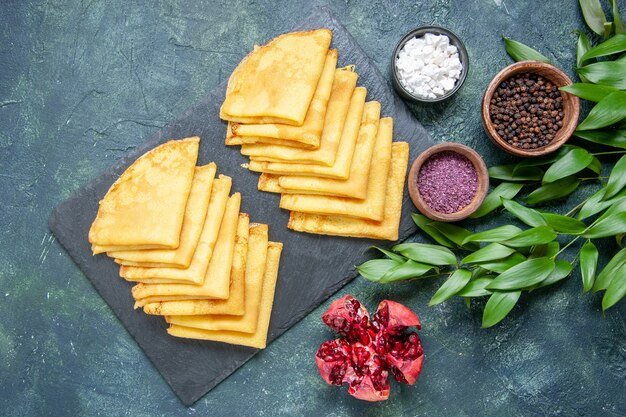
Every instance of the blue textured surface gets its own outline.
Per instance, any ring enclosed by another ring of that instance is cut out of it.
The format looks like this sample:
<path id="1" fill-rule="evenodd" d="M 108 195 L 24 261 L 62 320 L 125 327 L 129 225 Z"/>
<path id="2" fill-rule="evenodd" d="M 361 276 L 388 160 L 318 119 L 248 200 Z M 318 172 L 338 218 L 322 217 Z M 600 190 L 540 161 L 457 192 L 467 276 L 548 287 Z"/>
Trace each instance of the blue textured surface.
<path id="1" fill-rule="evenodd" d="M 490 330 L 480 330 L 480 309 L 468 311 L 458 299 L 430 309 L 425 306 L 440 282 L 409 283 L 380 287 L 358 279 L 337 294 L 352 293 L 373 309 L 380 299 L 390 298 L 407 304 L 421 316 L 426 357 L 423 375 L 414 387 L 392 385 L 392 399 L 382 404 L 366 404 L 350 398 L 343 388 L 329 387 L 320 379 L 312 357 L 320 342 L 332 336 L 319 319 L 328 303 L 324 304 L 192 407 L 184 408 L 116 318 L 48 232 L 45 222 L 52 208 L 226 78 L 250 47 L 294 26 L 320 2 L 171 1 L 43 2 L 5 0 L 0 7 L 0 228 L 3 237 L 0 252 L 0 414 L 11 416 L 42 415 L 170 416 L 183 415 L 427 415 L 431 416 L 502 415 L 626 416 L 626 338 L 624 302 L 603 315 L 598 296 L 582 295 L 578 273 L 562 285 L 527 296 L 504 323 Z M 478 149 L 490 165 L 510 160 L 487 141 L 480 122 L 479 105 L 482 92 L 493 75 L 509 62 L 499 37 L 503 33 L 538 48 L 572 75 L 576 30 L 584 25 L 574 0 L 543 2 L 503 0 L 438 1 L 340 2 L 331 5 L 344 24 L 385 75 L 395 41 L 415 26 L 434 23 L 449 28 L 465 41 L 471 60 L 470 75 L 460 92 L 444 105 L 412 107 L 416 115 L 435 139 L 458 141 Z"/>

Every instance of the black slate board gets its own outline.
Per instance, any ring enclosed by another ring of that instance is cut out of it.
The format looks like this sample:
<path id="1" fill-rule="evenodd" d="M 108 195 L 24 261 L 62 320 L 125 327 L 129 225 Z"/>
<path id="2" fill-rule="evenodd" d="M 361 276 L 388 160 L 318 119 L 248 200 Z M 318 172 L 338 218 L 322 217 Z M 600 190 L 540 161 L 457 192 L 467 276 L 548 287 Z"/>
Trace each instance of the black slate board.
<path id="1" fill-rule="evenodd" d="M 194 105 L 178 118 L 150 137 L 141 145 L 131 151 L 107 171 L 55 208 L 49 219 L 50 229 L 138 343 L 176 394 L 185 405 L 191 405 L 254 355 L 255 349 L 210 342 L 179 339 L 167 335 L 165 320 L 132 309 L 131 285 L 118 277 L 118 266 L 104 255 L 92 256 L 87 236 L 90 225 L 97 211 L 98 202 L 117 178 L 136 158 L 150 149 L 170 139 L 198 135 L 202 138 L 198 165 L 216 161 L 219 173 L 233 177 L 233 190 L 242 193 L 242 211 L 249 213 L 252 221 L 270 224 L 270 239 L 283 242 L 284 246 L 271 321 L 268 343 L 274 340 L 357 275 L 353 267 L 365 260 L 367 247 L 374 243 L 385 244 L 368 240 L 331 237 L 292 232 L 286 228 L 288 213 L 279 209 L 279 196 L 256 191 L 258 175 L 240 167 L 247 160 L 239 154 L 239 149 L 222 145 L 226 126 L 218 117 L 225 90 L 225 82 Z M 369 100 L 376 100 L 382 103 L 382 115 L 394 117 L 394 140 L 409 141 L 411 150 L 411 160 L 434 142 L 409 111 L 405 104 L 394 94 L 386 80 L 329 9 L 320 7 L 297 30 L 325 27 L 333 30 L 333 46 L 339 50 L 339 66 L 355 64 L 359 77 L 358 84 L 367 87 Z M 405 186 L 405 194 L 399 240 L 407 238 L 415 228 L 409 216 L 412 206 Z"/>

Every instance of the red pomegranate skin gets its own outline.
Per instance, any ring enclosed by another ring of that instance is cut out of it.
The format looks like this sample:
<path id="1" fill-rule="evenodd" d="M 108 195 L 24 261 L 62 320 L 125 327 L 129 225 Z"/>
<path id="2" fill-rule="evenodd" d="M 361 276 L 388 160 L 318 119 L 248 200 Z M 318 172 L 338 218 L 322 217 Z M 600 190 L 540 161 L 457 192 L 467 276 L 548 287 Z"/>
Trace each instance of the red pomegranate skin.
<path id="1" fill-rule="evenodd" d="M 332 303 L 322 317 L 323 322 L 343 337 L 322 343 L 316 354 L 316 362 L 321 376 L 328 384 L 339 385 L 348 384 L 348 393 L 361 400 L 372 401 L 386 400 L 391 392 L 388 378 L 390 374 L 399 382 L 413 385 L 421 372 L 424 355 L 420 339 L 416 332 L 407 332 L 408 327 L 422 328 L 418 316 L 404 305 L 390 300 L 384 300 L 380 303 L 376 312 L 371 319 L 366 308 L 351 295 L 346 295 Z"/>

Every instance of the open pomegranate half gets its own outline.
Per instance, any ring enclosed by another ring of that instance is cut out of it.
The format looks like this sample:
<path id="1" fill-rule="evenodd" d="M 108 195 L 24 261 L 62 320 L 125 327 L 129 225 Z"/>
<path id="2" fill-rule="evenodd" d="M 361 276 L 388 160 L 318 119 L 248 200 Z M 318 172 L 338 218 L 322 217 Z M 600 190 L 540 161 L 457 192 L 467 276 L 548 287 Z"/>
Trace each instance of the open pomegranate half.
<path id="1" fill-rule="evenodd" d="M 369 401 L 380 401 L 389 398 L 390 389 L 388 378 L 390 372 L 397 381 L 411 385 L 415 383 L 421 371 L 424 356 L 421 342 L 416 332 L 406 333 L 407 327 L 421 328 L 418 316 L 402 304 L 387 300 L 381 302 L 374 316 L 370 318 L 367 310 L 352 295 L 347 295 L 332 303 L 328 310 L 323 314 L 322 319 L 328 326 L 344 337 L 322 343 L 316 354 L 316 362 L 322 377 L 327 383 L 340 386 L 347 382 L 349 386 L 348 392 L 356 398 Z"/>

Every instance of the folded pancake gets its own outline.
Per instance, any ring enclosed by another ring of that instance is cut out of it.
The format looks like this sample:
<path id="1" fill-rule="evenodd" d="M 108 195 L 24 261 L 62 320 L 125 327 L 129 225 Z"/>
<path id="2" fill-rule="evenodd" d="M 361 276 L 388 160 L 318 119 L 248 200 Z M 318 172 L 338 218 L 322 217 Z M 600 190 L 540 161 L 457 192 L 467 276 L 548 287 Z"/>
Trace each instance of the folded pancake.
<path id="1" fill-rule="evenodd" d="M 120 266 L 120 276 L 129 281 L 148 281 L 152 279 L 172 281 L 180 281 L 198 284 L 202 283 L 206 274 L 223 218 L 227 203 L 232 181 L 230 177 L 221 175 L 213 181 L 209 206 L 203 228 L 189 267 L 185 268 L 152 268 L 128 266 Z"/>
<path id="2" fill-rule="evenodd" d="M 301 149 L 285 146 L 257 144 L 243 144 L 241 150 L 242 154 L 268 161 L 284 161 L 332 166 L 336 158 L 343 131 L 358 77 L 356 73 L 348 69 L 336 70 L 331 94 L 328 104 L 319 148 L 314 150 Z"/>
<path id="3" fill-rule="evenodd" d="M 198 153 L 199 137 L 191 137 L 186 139 L 170 141 L 155 148 L 143 155 L 132 164 L 127 169 L 111 187 L 100 202 L 97 215 L 91 226 L 88 236 L 94 250 L 94 254 L 125 247 L 129 249 L 166 248 L 178 248 L 185 209 L 191 188 Z"/>
<path id="4" fill-rule="evenodd" d="M 316 176 L 340 179 L 344 180 L 348 178 L 351 164 L 362 118 L 365 105 L 365 98 L 367 90 L 362 87 L 357 87 L 354 92 L 346 119 L 336 157 L 334 162 L 331 166 L 327 166 L 308 164 L 298 164 L 285 162 L 281 163 L 269 162 L 260 162 L 252 159 L 249 164 L 249 169 L 253 171 L 270 173 L 274 174 Z"/>
<path id="5" fill-rule="evenodd" d="M 283 176 L 279 178 L 279 186 L 290 193 L 307 194 L 317 194 L 360 199 L 364 199 L 367 195 L 369 171 L 379 123 L 380 111 L 380 103 L 374 101 L 366 103 L 352 159 L 347 180 L 306 176 Z"/>
<path id="6" fill-rule="evenodd" d="M 166 315 L 190 315 L 213 314 L 244 315 L 245 309 L 245 285 L 246 261 L 248 254 L 248 247 L 249 233 L 254 235 L 259 233 L 259 228 L 249 229 L 249 215 L 240 213 L 238 222 L 236 240 L 230 275 L 230 288 L 228 300 L 189 300 L 187 296 L 171 296 L 167 298 L 171 301 L 159 301 L 159 296 L 145 298 L 140 301 L 145 303 L 144 310 L 147 314 Z"/>
<path id="7" fill-rule="evenodd" d="M 285 209 L 298 212 L 327 215 L 345 216 L 377 221 L 382 221 L 384 214 L 387 186 L 392 156 L 392 142 L 393 120 L 389 118 L 382 118 L 379 124 L 375 146 L 368 177 L 367 194 L 366 199 L 355 199 L 332 196 L 314 195 L 282 194 L 280 206 Z"/>
<path id="8" fill-rule="evenodd" d="M 168 329 L 168 334 L 178 337 L 209 340 L 238 345 L 248 346 L 262 349 L 266 347 L 269 327 L 272 309 L 282 247 L 281 243 L 270 242 L 268 248 L 267 257 L 267 261 L 260 304 L 258 311 L 258 318 L 254 333 L 246 333 L 238 331 L 228 330 L 207 330 L 194 328 L 172 324 Z"/>
<path id="9" fill-rule="evenodd" d="M 376 239 L 397 240 L 402 207 L 404 184 L 409 153 L 409 145 L 405 142 L 394 142 L 392 148 L 392 161 L 390 174 L 388 180 L 383 220 L 379 222 L 340 216 L 327 216 L 295 212 L 291 213 L 288 227 L 293 230 L 311 233 L 342 236 L 360 237 Z"/>
<path id="10" fill-rule="evenodd" d="M 325 115 L 332 88 L 338 56 L 336 48 L 328 51 L 323 70 L 302 126 L 293 126 L 273 123 L 269 124 L 249 124 L 229 123 L 229 127 L 235 137 L 242 137 L 256 139 L 265 139 L 260 142 L 267 141 L 268 138 L 275 138 L 287 143 L 289 147 L 291 143 L 302 144 L 310 148 L 319 148 L 322 131 L 324 127 Z"/>
<path id="11" fill-rule="evenodd" d="M 205 221 L 211 194 L 211 190 L 216 171 L 215 162 L 201 167 L 196 167 L 191 189 L 185 212 L 181 232 L 180 243 L 177 249 L 163 249 L 107 252 L 108 256 L 115 258 L 123 265 L 128 265 L 127 260 L 133 264 L 148 267 L 178 267 L 185 268 L 189 266 L 200 236 Z"/>
<path id="12" fill-rule="evenodd" d="M 318 148 L 303 143 L 292 140 L 287 140 L 268 137 L 249 137 L 235 136 L 232 130 L 233 123 L 229 122 L 227 128 L 227 134 L 224 143 L 228 146 L 236 146 L 246 144 L 255 144 L 276 145 L 306 149 L 314 149 Z"/>
<path id="13" fill-rule="evenodd" d="M 282 188 L 279 183 L 280 175 L 276 175 L 272 174 L 262 173 L 259 177 L 257 188 L 260 191 L 276 193 L 284 193 L 289 191 Z"/>
<path id="14" fill-rule="evenodd" d="M 230 76 L 224 101 L 220 110 L 220 117 L 225 120 L 243 123 L 278 123 L 302 126 L 323 70 L 333 33 L 327 29 L 318 29 L 313 31 L 288 33 L 277 37 L 265 45 L 256 48 L 241 61 Z"/>
<path id="15" fill-rule="evenodd" d="M 244 302 L 244 312 L 237 317 L 225 318 L 224 314 L 233 316 L 232 314 L 211 312 L 200 315 L 176 315 L 168 313 L 163 307 L 159 313 L 165 315 L 169 322 L 189 327 L 197 327 L 212 330 L 224 330 L 224 325 L 237 326 L 238 331 L 254 332 L 257 321 L 257 313 L 259 307 L 267 258 L 268 244 L 268 229 L 267 225 L 254 224 L 250 227 L 244 284 L 244 292 L 241 298 Z M 155 311 L 152 304 L 144 306 L 144 311 L 150 314 Z"/>
<path id="16" fill-rule="evenodd" d="M 187 299 L 226 299 L 229 295 L 231 270 L 238 223 L 241 198 L 239 193 L 235 193 L 228 200 L 217 239 L 204 280 L 199 285 L 185 284 L 155 284 L 139 283 L 132 288 L 132 295 L 136 301 L 135 308 L 141 307 L 146 303 L 142 300 L 149 297 L 160 297 L 160 301 L 167 301 L 169 296 L 187 296 Z"/>

